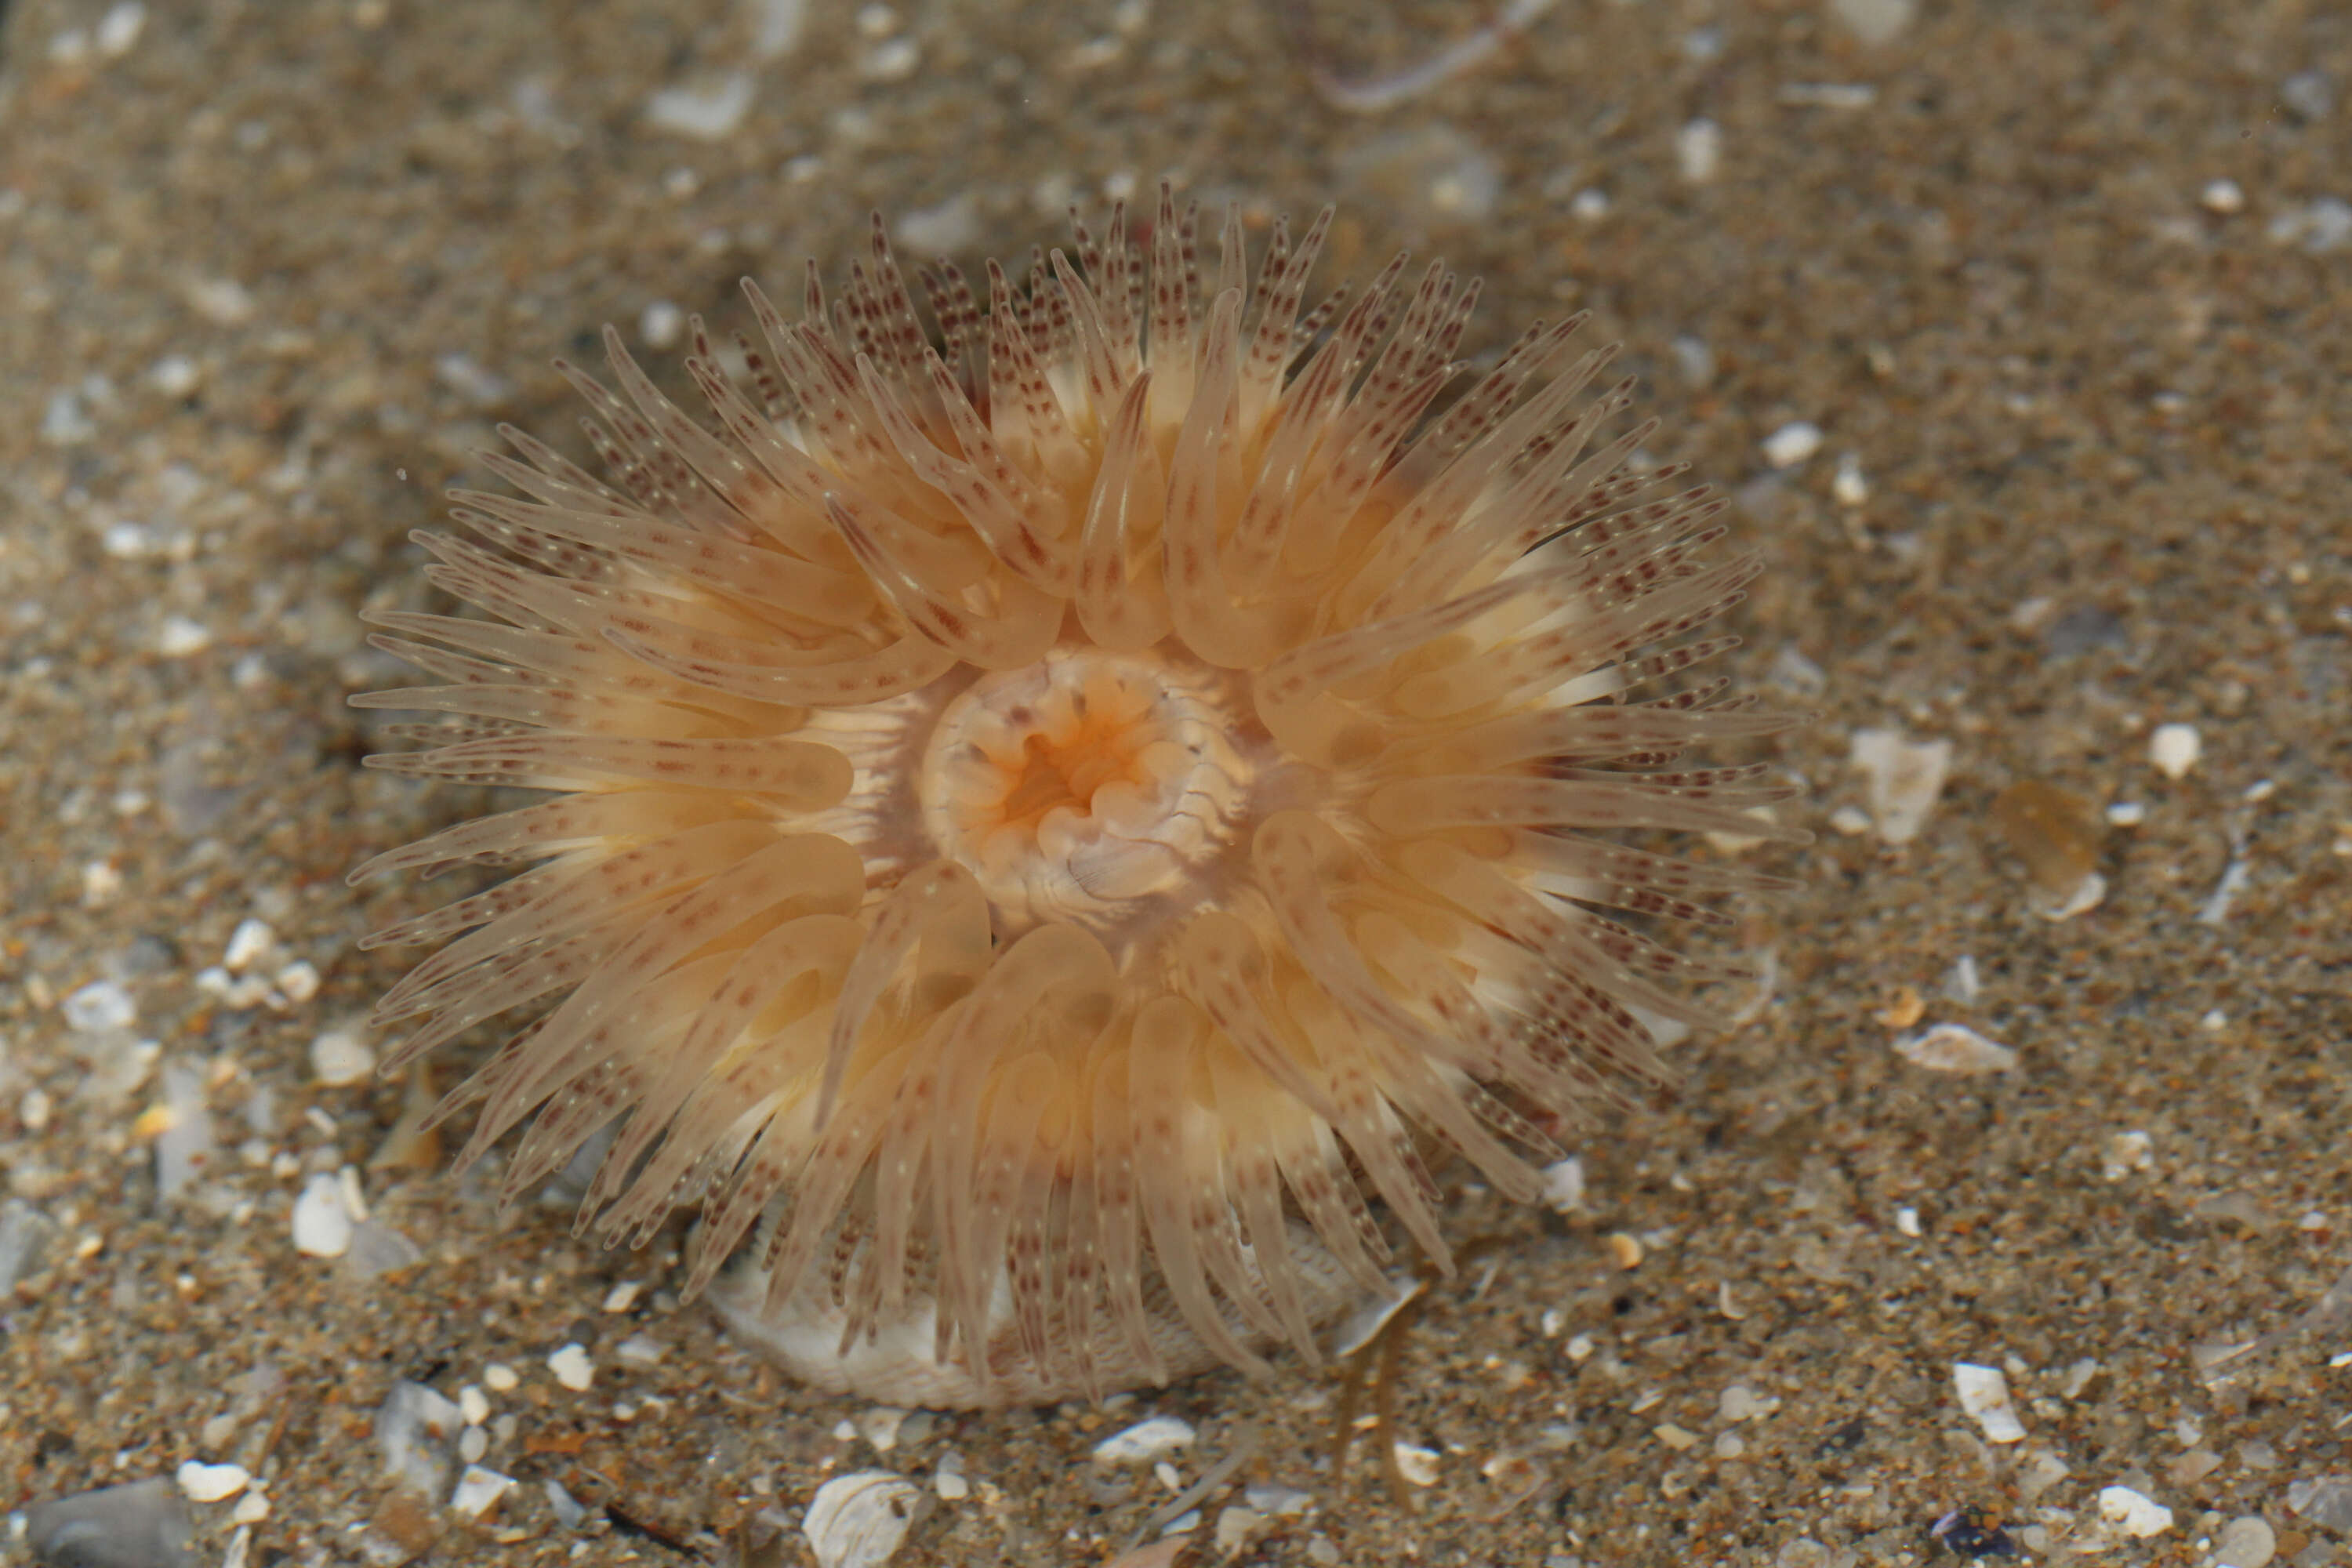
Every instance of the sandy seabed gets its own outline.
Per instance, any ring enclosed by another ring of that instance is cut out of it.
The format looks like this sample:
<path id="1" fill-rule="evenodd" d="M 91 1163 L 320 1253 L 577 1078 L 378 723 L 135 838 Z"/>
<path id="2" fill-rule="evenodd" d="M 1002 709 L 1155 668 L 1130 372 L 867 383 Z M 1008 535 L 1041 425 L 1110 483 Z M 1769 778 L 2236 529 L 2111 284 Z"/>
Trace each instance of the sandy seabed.
<path id="1" fill-rule="evenodd" d="M 194 1563 L 694 1563 L 809 1558 L 796 1525 L 828 1474 L 898 1470 L 930 1499 L 895 1563 L 1101 1563 L 1171 1495 L 1148 1467 L 1095 1467 L 1095 1445 L 1150 1415 L 1189 1423 L 1177 1485 L 1255 1445 L 1205 1506 L 1189 1563 L 1895 1564 L 1985 1552 L 2134 1564 L 2352 1560 L 2352 12 L 2312 0 L 2071 4 L 1563 0 L 1453 79 L 1360 105 L 1487 14 L 1471 3 L 844 5 L 16 0 L 0 27 L 0 1512 L 202 1462 L 242 1466 L 254 1485 L 187 1509 Z M 1471 345 L 1491 351 L 1534 317 L 1589 309 L 1667 421 L 1653 449 L 1735 494 L 1735 535 L 1771 564 L 1739 616 L 1741 684 L 1822 716 L 1776 754 L 1808 784 L 1809 848 L 1749 858 L 1803 877 L 1804 892 L 1752 916 L 1776 984 L 1740 1030 L 1680 1047 L 1681 1089 L 1582 1144 L 1583 1207 L 1521 1213 L 1454 1177 L 1452 1226 L 1501 1245 L 1431 1296 L 1404 1352 L 1395 1415 L 1423 1479 L 1400 1506 L 1365 1451 L 1332 1473 L 1330 1374 L 1212 1375 L 1099 1409 L 893 1419 L 793 1389 L 675 1299 L 675 1246 L 610 1255 L 574 1244 L 560 1206 L 497 1217 L 484 1180 L 429 1159 L 371 1165 L 404 1109 L 401 1084 L 321 1082 L 313 1043 L 363 1013 L 404 962 L 355 945 L 419 895 L 342 884 L 349 866 L 479 804 L 358 769 L 378 741 L 344 697 L 405 676 L 361 640 L 360 609 L 431 605 L 411 543 L 501 419 L 565 440 L 573 413 L 551 356 L 589 357 L 607 320 L 655 357 L 685 312 L 743 327 L 735 279 L 845 264 L 878 206 L 913 255 L 1012 256 L 1161 176 L 1252 221 L 1342 204 L 1324 277 L 1364 276 L 1402 244 L 1488 280 Z M 377 1413 L 402 1381 L 486 1399 L 481 1467 L 517 1484 L 477 1516 L 384 1476 Z M 2096 820 L 2097 908 L 2044 920 L 2005 798 L 2023 785 L 2068 791 Z M 1890 845 L 1849 752 L 1864 730 L 1950 744 L 1948 775 L 1916 838 Z M 296 1198 L 350 1165 L 369 1211 L 359 1245 L 332 1262 L 295 1249 Z M 1906 1060 L 1895 1042 L 1945 1023 L 2014 1049 L 2009 1070 L 1958 1077 Z M 1960 1406 L 1955 1364 L 2000 1369 L 2023 1439 Z M 2192 728 L 2194 761 L 2158 770 L 2152 737 Z"/>

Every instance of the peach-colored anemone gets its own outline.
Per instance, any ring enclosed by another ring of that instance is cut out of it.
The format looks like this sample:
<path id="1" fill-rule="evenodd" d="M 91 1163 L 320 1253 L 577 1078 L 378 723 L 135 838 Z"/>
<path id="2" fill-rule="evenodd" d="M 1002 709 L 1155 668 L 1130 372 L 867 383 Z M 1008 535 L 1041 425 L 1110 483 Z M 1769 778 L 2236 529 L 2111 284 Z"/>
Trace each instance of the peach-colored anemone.
<path id="1" fill-rule="evenodd" d="M 934 327 L 926 329 L 882 233 L 830 304 L 812 276 L 798 322 L 746 284 L 760 337 L 731 373 L 694 324 L 700 422 L 660 394 L 608 332 L 614 392 L 575 371 L 605 480 L 518 431 L 489 467 L 523 496 L 463 493 L 427 574 L 485 617 L 385 614 L 377 642 L 443 682 L 357 700 L 445 716 L 403 732 L 430 748 L 370 761 L 418 777 L 547 790 L 552 799 L 444 830 L 354 873 L 537 862 L 502 883 L 379 932 L 372 942 L 442 944 L 383 999 L 379 1020 L 415 1019 L 394 1068 L 510 1009 L 552 1005 L 451 1098 L 479 1108 L 467 1160 L 528 1121 L 503 1181 L 511 1197 L 613 1131 L 578 1222 L 604 1241 L 643 1243 L 681 1205 L 698 1205 L 688 1287 L 722 1282 L 730 1316 L 817 1381 L 882 1396 L 968 1405 L 1097 1394 L 1221 1360 L 1255 1372 L 1272 1343 L 1315 1358 L 1314 1328 L 1389 1260 L 1375 1200 L 1432 1259 L 1448 1258 L 1424 1152 L 1449 1150 L 1512 1198 L 1533 1199 L 1549 1148 L 1535 1120 L 1580 1112 L 1657 1068 L 1654 1030 L 1718 1022 L 1692 989 L 1740 975 L 1652 935 L 1673 922 L 1725 923 L 1711 901 L 1770 881 L 1627 843 L 1627 829 L 1777 834 L 1748 808 L 1784 795 L 1747 770 L 1678 765 L 1690 749 L 1781 726 L 1685 671 L 1730 645 L 1691 636 L 1738 599 L 1755 562 L 1705 563 L 1720 502 L 1633 462 L 1650 424 L 1613 433 L 1630 383 L 1591 391 L 1612 351 L 1575 346 L 1576 321 L 1533 331 L 1435 416 L 1476 290 L 1434 265 L 1409 284 L 1402 257 L 1360 291 L 1299 312 L 1328 213 L 1295 244 L 1278 224 L 1254 279 L 1232 215 L 1209 258 L 1165 189 L 1143 246 L 1118 215 L 1014 285 L 992 264 L 980 296 L 948 265 L 924 272 Z"/>

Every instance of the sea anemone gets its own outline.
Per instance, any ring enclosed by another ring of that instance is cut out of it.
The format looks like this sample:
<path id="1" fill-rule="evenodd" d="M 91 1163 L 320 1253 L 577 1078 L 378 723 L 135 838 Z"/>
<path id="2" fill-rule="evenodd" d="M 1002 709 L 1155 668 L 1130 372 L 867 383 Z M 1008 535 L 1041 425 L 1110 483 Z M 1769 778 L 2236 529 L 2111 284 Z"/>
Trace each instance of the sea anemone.
<path id="1" fill-rule="evenodd" d="M 378 644 L 443 682 L 354 700 L 444 716 L 395 732 L 430 747 L 368 762 L 417 778 L 551 792 L 552 798 L 445 829 L 353 873 L 538 863 L 370 941 L 444 944 L 383 998 L 378 1021 L 417 1019 L 391 1070 L 508 1011 L 554 1000 L 442 1107 L 479 1104 L 467 1161 L 529 1120 L 502 1178 L 509 1200 L 609 1138 L 578 1215 L 582 1233 L 641 1246 L 681 1206 L 699 1205 L 685 1283 L 811 1382 L 908 1404 L 994 1405 L 1100 1394 L 1288 1345 L 1312 1362 L 1317 1324 L 1384 1278 L 1384 1212 L 1439 1268 L 1449 1259 L 1429 1160 L 1459 1156 L 1503 1194 L 1533 1200 L 1553 1127 L 1658 1074 L 1662 1034 L 1719 1020 L 1693 993 L 1743 973 L 1653 935 L 1769 879 L 1649 847 L 1658 829 L 1774 836 L 1756 768 L 1683 766 L 1683 752 L 1781 727 L 1687 671 L 1734 640 L 1689 637 L 1739 599 L 1756 562 L 1704 563 L 1721 502 L 1635 458 L 1653 424 L 1612 433 L 1631 382 L 1587 395 L 1613 352 L 1572 343 L 1580 319 L 1529 331 L 1439 412 L 1477 288 L 1398 258 L 1360 290 L 1299 310 L 1329 212 L 1296 241 L 1276 223 L 1254 279 L 1233 212 L 1207 264 L 1167 190 L 1134 241 L 1124 216 L 976 292 L 951 265 L 926 268 L 927 331 L 883 232 L 831 302 L 812 270 L 797 323 L 745 284 L 759 335 L 730 368 L 695 321 L 688 373 L 717 426 L 689 417 L 605 334 L 615 392 L 569 365 L 604 479 L 517 429 L 487 465 L 524 496 L 461 492 L 426 575 L 485 617 L 384 613 Z"/>

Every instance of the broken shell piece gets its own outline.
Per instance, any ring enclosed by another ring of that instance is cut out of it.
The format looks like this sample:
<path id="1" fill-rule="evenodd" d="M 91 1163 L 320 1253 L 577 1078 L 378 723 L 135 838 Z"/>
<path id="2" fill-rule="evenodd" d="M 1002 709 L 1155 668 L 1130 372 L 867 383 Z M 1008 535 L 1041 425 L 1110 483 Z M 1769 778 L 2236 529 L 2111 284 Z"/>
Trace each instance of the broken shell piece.
<path id="1" fill-rule="evenodd" d="M 1108 1464 L 1158 1461 L 1193 1445 L 1197 1436 L 1192 1425 L 1172 1416 L 1153 1416 L 1127 1428 L 1097 1444 L 1092 1453 L 1096 1463 Z"/>
<path id="2" fill-rule="evenodd" d="M 1439 1455 L 1436 1450 L 1401 1442 L 1392 1445 L 1397 1470 L 1411 1484 L 1425 1488 L 1437 1483 Z"/>
<path id="3" fill-rule="evenodd" d="M 1377 1338 L 1394 1316 L 1426 1289 L 1424 1282 L 1407 1273 L 1391 1275 L 1389 1293 L 1366 1299 L 1354 1311 L 1334 1327 L 1329 1335 L 1330 1352 L 1335 1359 L 1342 1359 L 1356 1352 Z"/>
<path id="4" fill-rule="evenodd" d="M 923 1496 L 921 1489 L 892 1471 L 861 1471 L 832 1479 L 818 1489 L 811 1501 L 802 1528 L 822 1568 L 877 1568 L 897 1552 L 912 1525 Z"/>
<path id="5" fill-rule="evenodd" d="M 1583 1208 L 1586 1194 L 1585 1176 L 1580 1157 L 1569 1156 L 1544 1167 L 1541 1173 L 1544 1201 L 1554 1212 L 1564 1215 L 1572 1214 Z"/>
<path id="6" fill-rule="evenodd" d="M 1960 1362 L 1952 1367 L 1956 1391 L 1963 1411 L 1976 1420 L 1989 1443 L 2006 1444 L 2021 1441 L 2027 1436 L 2011 1401 L 2005 1375 L 1999 1368 Z"/>
<path id="7" fill-rule="evenodd" d="M 1907 1029 L 1917 1024 L 1926 1010 L 1926 1003 L 1915 988 L 1906 985 L 1897 990 L 1886 1007 L 1873 1015 L 1876 1021 L 1888 1028 Z"/>
<path id="8" fill-rule="evenodd" d="M 1954 747 L 1948 739 L 1912 742 L 1895 730 L 1866 729 L 1854 731 L 1850 749 L 1849 767 L 1864 775 L 1868 811 L 1881 840 L 1893 846 L 1906 843 L 1917 836 L 1933 808 L 1948 774 Z"/>
<path id="9" fill-rule="evenodd" d="M 2151 1135 L 2143 1130 L 2129 1130 L 2112 1134 L 2104 1141 L 2102 1152 L 2102 1173 L 2106 1181 L 2117 1182 L 2135 1173 L 2150 1170 L 2154 1163 Z"/>
<path id="10" fill-rule="evenodd" d="M 1994 803 L 1994 816 L 2008 845 L 2026 865 L 2032 889 L 2034 912 L 2056 922 L 2095 908 L 2103 900 L 2106 883 L 2095 866 L 2105 823 L 2090 803 L 2068 791 L 2039 780 L 2022 780 L 2002 791 Z"/>
<path id="11" fill-rule="evenodd" d="M 2121 1528 L 2124 1532 L 2137 1538 L 2147 1538 L 2170 1529 L 2175 1519 L 2172 1510 L 2131 1488 L 2113 1484 L 2101 1489 L 2098 1500 L 2102 1519 Z"/>
<path id="12" fill-rule="evenodd" d="M 2151 734 L 2149 751 L 2151 764 L 2168 778 L 2177 781 L 2183 778 L 2195 767 L 2201 754 L 2201 736 L 2193 725 L 2176 722 L 2158 726 Z"/>
<path id="13" fill-rule="evenodd" d="M 1961 1076 L 1983 1075 L 2014 1070 L 2018 1062 L 2017 1051 L 1989 1039 L 1966 1026 L 1943 1023 L 1915 1035 L 1904 1037 L 1894 1043 L 1895 1052 L 1912 1064 L 1935 1071 Z"/>

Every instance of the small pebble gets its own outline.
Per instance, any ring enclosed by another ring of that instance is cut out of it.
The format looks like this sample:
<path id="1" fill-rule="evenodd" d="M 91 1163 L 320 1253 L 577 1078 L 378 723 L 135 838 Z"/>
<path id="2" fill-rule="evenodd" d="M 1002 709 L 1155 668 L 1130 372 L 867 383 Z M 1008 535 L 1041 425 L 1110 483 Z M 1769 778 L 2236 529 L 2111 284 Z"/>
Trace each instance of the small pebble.
<path id="1" fill-rule="evenodd" d="M 1681 176 L 1686 183 L 1696 184 L 1711 183 L 1720 172 L 1724 142 L 1721 127 L 1713 120 L 1699 118 L 1685 123 L 1677 133 L 1675 142 L 1676 158 Z"/>
<path id="2" fill-rule="evenodd" d="M 141 1568 L 191 1568 L 196 1560 L 190 1549 L 192 1527 L 184 1503 L 173 1481 L 159 1477 L 34 1503 L 23 1516 L 24 1537 L 37 1562 L 52 1564 L 137 1565 Z"/>
<path id="3" fill-rule="evenodd" d="M 1874 46 L 1890 42 L 1908 27 L 1917 13 L 1919 0 L 1831 0 L 1830 11 L 1859 42 Z"/>
<path id="4" fill-rule="evenodd" d="M 2037 1449 L 2029 1453 L 2018 1475 L 2018 1486 L 2022 1495 L 2030 1500 L 2038 1497 L 2066 1479 L 2071 1472 L 2065 1463 L 2054 1454 L 2045 1449 Z"/>
<path id="5" fill-rule="evenodd" d="M 1251 1537 L 1265 1521 L 1265 1516 L 1244 1505 L 1230 1505 L 1220 1510 L 1213 1531 L 1213 1542 L 1220 1556 L 1228 1559 L 1237 1554 Z"/>
<path id="6" fill-rule="evenodd" d="M 626 1280 L 614 1285 L 607 1293 L 601 1305 L 601 1310 L 608 1315 L 626 1312 L 632 1308 L 645 1287 L 642 1280 Z"/>
<path id="7" fill-rule="evenodd" d="M 542 1481 L 542 1489 L 559 1523 L 567 1530 L 578 1530 L 587 1518 L 587 1509 L 572 1496 L 558 1480 L 551 1478 Z"/>
<path id="8" fill-rule="evenodd" d="M 869 80 L 887 82 L 903 80 L 911 76 L 920 65 L 920 45 L 909 36 L 887 39 L 864 55 L 859 66 L 860 73 Z"/>
<path id="9" fill-rule="evenodd" d="M 486 1365 L 483 1372 L 483 1383 L 492 1391 L 501 1393 L 511 1392 L 520 1385 L 520 1377 L 513 1368 L 503 1363 L 492 1363 Z"/>
<path id="10" fill-rule="evenodd" d="M 2266 1568 L 2275 1555 L 2276 1539 L 2273 1529 L 2262 1517 L 2250 1515 L 2235 1519 L 2223 1528 L 2214 1545 L 2214 1568 Z"/>
<path id="11" fill-rule="evenodd" d="M 2168 723 L 2158 727 L 2150 736 L 2149 753 L 2151 763 L 2169 779 L 2181 780 L 2195 767 L 2201 754 L 2201 738 L 2194 726 L 2185 723 Z"/>
<path id="12" fill-rule="evenodd" d="M 155 640 L 156 652 L 167 658 L 184 658 L 201 652 L 211 646 L 212 632 L 202 623 L 182 616 L 171 615 L 163 617 L 157 629 Z"/>
<path id="13" fill-rule="evenodd" d="M 2299 1517 L 2338 1532 L 2352 1533 L 2352 1474 L 2336 1473 L 2293 1481 L 2286 1489 L 2286 1505 Z"/>
<path id="14" fill-rule="evenodd" d="M 202 373 L 195 362 L 184 355 L 170 354 L 156 361 L 148 373 L 149 384 L 159 394 L 166 398 L 178 399 L 191 395 L 202 382 Z"/>
<path id="15" fill-rule="evenodd" d="M 1851 837 L 1859 837 L 1869 832 L 1873 825 L 1869 813 L 1858 806 L 1849 805 L 1838 806 L 1830 816 L 1830 826 L 1842 836 Z"/>
<path id="16" fill-rule="evenodd" d="M 241 973 L 271 953 L 277 946 L 277 939 L 273 930 L 266 921 L 248 917 L 235 928 L 222 958 L 222 965 L 233 974 Z"/>
<path id="17" fill-rule="evenodd" d="M 1706 340 L 1692 334 L 1683 334 L 1675 338 L 1671 346 L 1683 378 L 1686 384 L 1696 389 L 1703 389 L 1712 383 L 1717 372 L 1717 359 Z"/>
<path id="18" fill-rule="evenodd" d="M 394 1383 L 374 1415 L 373 1433 L 386 1474 L 413 1491 L 427 1496 L 437 1496 L 446 1485 L 450 1465 L 449 1450 L 464 1423 L 458 1405 L 427 1385 L 411 1381 Z"/>
<path id="19" fill-rule="evenodd" d="M 1772 1403 L 1759 1398 L 1752 1389 L 1744 1384 L 1733 1384 L 1724 1389 L 1718 1398 L 1718 1416 L 1727 1423 L 1737 1424 L 1769 1414 L 1773 1407 Z"/>
<path id="20" fill-rule="evenodd" d="M 20 1199 L 11 1198 L 0 1204 L 0 1299 L 8 1295 L 19 1281 L 42 1268 L 59 1231 L 58 1225 L 42 1211 Z"/>
<path id="21" fill-rule="evenodd" d="M 2144 1172 L 2153 1168 L 2152 1137 L 2143 1130 L 2130 1130 L 2111 1135 L 2104 1142 L 2102 1163 L 2103 1175 L 2108 1182 L 2116 1182 L 2136 1172 Z"/>
<path id="22" fill-rule="evenodd" d="M 2224 177 L 2212 180 L 2204 186 L 2200 196 L 2200 203 L 2208 211 L 2223 216 L 2233 215 L 2244 210 L 2245 201 L 2243 191 L 2235 180 Z"/>
<path id="23" fill-rule="evenodd" d="M 1545 1167 L 1541 1173 L 1544 1201 L 1554 1212 L 1564 1215 L 1577 1212 L 1583 1206 L 1586 1194 L 1584 1171 L 1580 1157 L 1570 1156 Z"/>
<path id="24" fill-rule="evenodd" d="M 889 1452 L 898 1446 L 901 1429 L 910 1413 L 906 1409 L 888 1406 L 877 1406 L 865 1412 L 856 1419 L 857 1434 L 877 1452 Z"/>
<path id="25" fill-rule="evenodd" d="M 638 331 L 639 338 L 649 349 L 666 351 L 676 346 L 682 335 L 685 324 L 685 313 L 673 302 L 664 300 L 648 302 L 640 314 Z"/>
<path id="26" fill-rule="evenodd" d="M 273 977 L 275 987 L 289 1004 L 305 1003 L 317 994 L 321 980 L 315 966 L 307 961 L 298 960 L 280 968 Z"/>
<path id="27" fill-rule="evenodd" d="M 1244 1499 L 1251 1507 L 1266 1515 L 1280 1517 L 1298 1517 L 1304 1515 L 1314 1500 L 1313 1493 L 1280 1484 L 1260 1483 L 1244 1488 Z"/>
<path id="28" fill-rule="evenodd" d="M 1864 506 L 1869 500 L 1870 490 L 1858 457 L 1849 452 L 1841 457 L 1832 480 L 1832 495 L 1841 504 L 1851 509 Z"/>
<path id="29" fill-rule="evenodd" d="M 646 104 L 645 118 L 655 129 L 706 142 L 723 141 L 738 128 L 750 110 L 756 95 L 757 81 L 750 71 L 736 70 L 688 85 L 669 87 L 653 93 Z"/>
<path id="30" fill-rule="evenodd" d="M 107 981 L 88 984 L 67 995 L 61 1006 L 67 1027 L 78 1034 L 99 1034 L 128 1030 L 137 1019 L 136 1006 L 126 988 L 116 982 Z"/>
<path id="31" fill-rule="evenodd" d="M 479 1387 L 470 1384 L 460 1386 L 457 1396 L 457 1403 L 465 1422 L 470 1426 L 480 1426 L 488 1421 L 491 1408 L 490 1402 Z"/>

